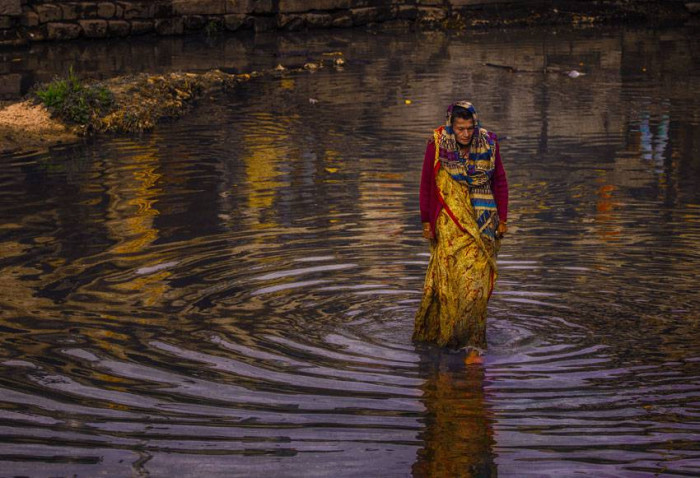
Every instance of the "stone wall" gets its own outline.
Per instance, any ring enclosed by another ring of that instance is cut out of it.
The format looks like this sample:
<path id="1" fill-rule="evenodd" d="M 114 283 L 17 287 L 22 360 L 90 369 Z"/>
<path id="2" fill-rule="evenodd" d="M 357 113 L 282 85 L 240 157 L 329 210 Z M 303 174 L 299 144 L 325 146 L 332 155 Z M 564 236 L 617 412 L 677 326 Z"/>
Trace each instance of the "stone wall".
<path id="1" fill-rule="evenodd" d="M 143 34 L 152 32 L 162 35 L 177 35 L 202 30 L 210 33 L 246 29 L 261 31 L 277 29 L 296 30 L 311 28 L 350 27 L 391 20 L 398 20 L 434 23 L 490 10 L 500 15 L 519 17 L 531 15 L 536 19 L 551 16 L 559 3 L 582 11 L 593 8 L 604 11 L 609 4 L 646 6 L 673 5 L 685 10 L 682 2 L 674 0 L 606 0 L 599 2 L 580 0 L 328 0 L 129 0 L 125 1 L 11 0 L 0 0 L 0 45 L 12 45 L 35 41 L 114 37 Z"/>

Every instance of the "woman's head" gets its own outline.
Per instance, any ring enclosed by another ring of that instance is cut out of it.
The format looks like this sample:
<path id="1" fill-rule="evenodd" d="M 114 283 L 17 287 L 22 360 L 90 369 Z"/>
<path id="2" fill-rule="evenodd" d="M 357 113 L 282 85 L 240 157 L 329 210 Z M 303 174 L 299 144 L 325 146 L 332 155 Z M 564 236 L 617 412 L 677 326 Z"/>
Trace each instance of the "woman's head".
<path id="1" fill-rule="evenodd" d="M 446 128 L 453 133 L 456 140 L 462 144 L 467 144 L 471 142 L 474 132 L 478 130 L 479 124 L 477 113 L 473 105 L 467 101 L 458 101 L 449 106 L 447 112 L 447 119 Z"/>
<path id="2" fill-rule="evenodd" d="M 471 108 L 455 104 L 448 113 L 450 118 L 450 125 L 458 142 L 462 144 L 468 144 L 471 140 L 476 127 L 475 113 L 473 110 L 473 105 Z"/>

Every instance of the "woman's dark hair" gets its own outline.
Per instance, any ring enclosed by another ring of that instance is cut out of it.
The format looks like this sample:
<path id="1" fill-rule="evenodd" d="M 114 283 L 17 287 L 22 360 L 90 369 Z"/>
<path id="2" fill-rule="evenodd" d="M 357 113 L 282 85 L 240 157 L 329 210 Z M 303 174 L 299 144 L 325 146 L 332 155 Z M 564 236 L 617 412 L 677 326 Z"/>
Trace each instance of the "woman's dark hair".
<path id="1" fill-rule="evenodd" d="M 472 112 L 465 108 L 458 105 L 454 105 L 452 112 L 452 123 L 457 118 L 468 120 L 473 120 L 473 116 Z"/>

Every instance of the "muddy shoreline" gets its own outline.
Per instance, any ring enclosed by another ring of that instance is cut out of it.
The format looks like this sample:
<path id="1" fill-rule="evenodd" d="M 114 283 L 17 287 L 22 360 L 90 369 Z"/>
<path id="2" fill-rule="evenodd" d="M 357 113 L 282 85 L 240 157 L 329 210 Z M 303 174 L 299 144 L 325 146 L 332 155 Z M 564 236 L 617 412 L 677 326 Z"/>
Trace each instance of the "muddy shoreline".
<path id="1" fill-rule="evenodd" d="M 285 66 L 281 64 L 271 69 L 238 74 L 227 73 L 217 69 L 202 73 L 184 72 L 173 72 L 162 74 L 148 74 L 124 75 L 97 82 L 92 80 L 88 85 L 106 88 L 114 95 L 115 105 L 106 114 L 93 117 L 82 125 L 61 119 L 52 109 L 45 106 L 32 93 L 20 101 L 0 104 L 0 155 L 45 150 L 55 145 L 76 142 L 93 135 L 109 133 L 120 134 L 130 134 L 151 130 L 161 121 L 178 118 L 185 114 L 200 100 L 205 99 L 214 93 L 233 89 L 237 84 L 259 77 L 278 77 L 316 71 L 325 68 L 341 69 L 345 61 L 341 52 L 330 52 L 315 60 L 307 62 L 302 65 Z"/>

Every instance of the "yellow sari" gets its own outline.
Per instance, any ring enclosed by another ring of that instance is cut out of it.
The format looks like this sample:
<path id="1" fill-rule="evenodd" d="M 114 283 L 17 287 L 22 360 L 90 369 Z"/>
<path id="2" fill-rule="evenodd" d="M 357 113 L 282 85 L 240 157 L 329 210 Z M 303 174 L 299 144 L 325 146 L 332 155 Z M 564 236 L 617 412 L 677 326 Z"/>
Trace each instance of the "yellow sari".
<path id="1" fill-rule="evenodd" d="M 497 275 L 495 255 L 501 242 L 488 240 L 479 231 L 469 193 L 469 187 L 462 181 L 456 181 L 442 166 L 437 172 L 436 181 L 443 206 L 435 226 L 436 239 L 431 242 L 431 255 L 425 278 L 422 301 L 415 317 L 413 340 L 429 342 L 456 349 L 466 347 L 482 353 L 486 346 L 485 330 L 487 306 Z"/>

